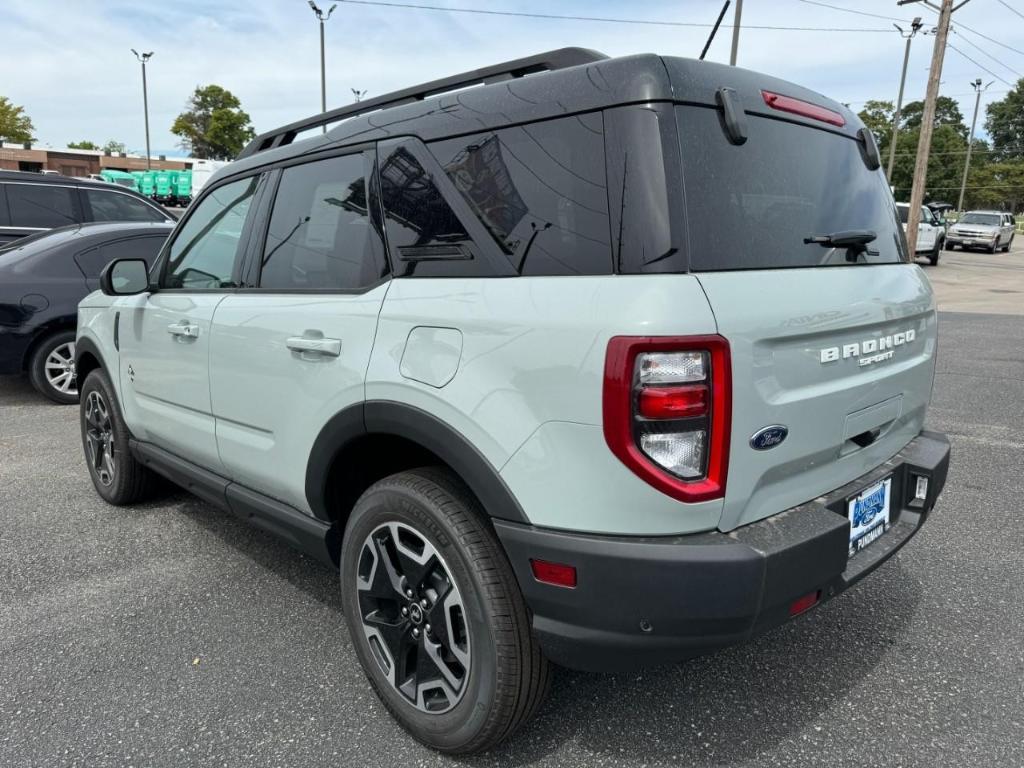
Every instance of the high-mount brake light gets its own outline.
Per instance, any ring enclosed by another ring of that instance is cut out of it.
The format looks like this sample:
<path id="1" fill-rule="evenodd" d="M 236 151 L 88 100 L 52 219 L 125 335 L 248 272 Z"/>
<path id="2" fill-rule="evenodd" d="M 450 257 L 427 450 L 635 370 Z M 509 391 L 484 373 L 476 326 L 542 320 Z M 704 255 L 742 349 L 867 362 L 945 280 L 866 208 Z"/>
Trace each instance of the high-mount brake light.
<path id="1" fill-rule="evenodd" d="M 721 498 L 725 493 L 731 413 L 731 366 L 728 342 L 719 335 L 685 337 L 613 337 L 609 342 L 606 356 L 603 401 L 604 435 L 611 450 L 629 469 L 655 488 L 681 501 L 692 502 Z"/>
<path id="2" fill-rule="evenodd" d="M 839 113 L 816 104 L 780 94 L 762 90 L 762 96 L 765 104 L 771 108 L 820 121 L 840 127 L 844 126 L 846 122 L 844 117 Z"/>

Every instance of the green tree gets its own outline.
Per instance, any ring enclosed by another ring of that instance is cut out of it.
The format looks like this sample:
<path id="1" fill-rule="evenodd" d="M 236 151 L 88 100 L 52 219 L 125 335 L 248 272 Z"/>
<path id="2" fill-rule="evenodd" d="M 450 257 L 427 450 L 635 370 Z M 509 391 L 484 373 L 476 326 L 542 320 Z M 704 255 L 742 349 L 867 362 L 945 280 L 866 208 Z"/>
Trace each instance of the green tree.
<path id="1" fill-rule="evenodd" d="M 891 138 L 892 126 L 895 108 L 892 101 L 870 100 L 864 106 L 858 115 L 868 129 L 874 134 L 876 141 L 881 151 L 884 143 L 886 149 Z"/>
<path id="2" fill-rule="evenodd" d="M 951 202 L 955 204 L 962 178 L 967 146 L 966 138 L 962 136 L 955 125 L 941 124 L 934 129 L 929 159 L 925 200 Z M 919 121 L 917 126 L 901 132 L 898 137 L 895 161 L 891 183 L 894 188 L 894 197 L 900 201 L 909 200 L 920 133 Z"/>
<path id="3" fill-rule="evenodd" d="M 0 96 L 0 141 L 7 141 L 15 143 L 27 143 L 36 140 L 32 134 L 34 127 L 31 120 L 25 112 L 23 107 L 14 105 L 7 97 Z"/>
<path id="4" fill-rule="evenodd" d="M 217 85 L 198 86 L 186 105 L 186 110 L 177 117 L 170 130 L 181 138 L 181 146 L 195 158 L 225 160 L 233 159 L 255 135 L 249 114 L 240 109 L 240 100 L 229 91 Z"/>
<path id="5" fill-rule="evenodd" d="M 124 142 L 120 142 L 112 139 L 106 142 L 102 147 L 102 151 L 113 153 L 126 153 L 126 146 Z"/>
<path id="6" fill-rule="evenodd" d="M 939 96 L 936 101 L 936 106 L 934 126 L 948 125 L 953 126 L 960 135 L 966 140 L 968 133 L 968 128 L 964 122 L 963 116 L 956 101 L 948 96 Z M 923 115 L 923 102 L 917 101 L 905 104 L 901 112 L 901 130 L 920 128 Z"/>
<path id="7" fill-rule="evenodd" d="M 1024 159 L 1004 160 L 975 167 L 972 160 L 972 166 L 969 173 L 965 201 L 966 208 L 992 208 L 1019 211 L 1024 203 Z"/>
<path id="8" fill-rule="evenodd" d="M 1012 90 L 1001 100 L 990 103 L 986 108 L 985 128 L 992 140 L 993 148 L 1001 158 L 1024 158 L 1024 78 L 1021 78 Z"/>
<path id="9" fill-rule="evenodd" d="M 67 148 L 71 149 L 90 150 L 100 150 L 100 146 L 89 140 L 82 140 L 84 141 L 70 142 L 67 144 Z"/>

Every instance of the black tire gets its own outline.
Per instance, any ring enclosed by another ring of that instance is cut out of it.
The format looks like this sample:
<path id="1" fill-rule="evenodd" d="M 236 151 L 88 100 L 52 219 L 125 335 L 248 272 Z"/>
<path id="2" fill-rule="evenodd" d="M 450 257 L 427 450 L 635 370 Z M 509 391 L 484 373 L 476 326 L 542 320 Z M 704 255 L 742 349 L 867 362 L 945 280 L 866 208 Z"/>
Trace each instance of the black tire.
<path id="1" fill-rule="evenodd" d="M 947 241 L 944 245 L 944 249 L 951 252 L 955 250 L 955 245 Z"/>
<path id="2" fill-rule="evenodd" d="M 87 466 L 96 491 L 108 503 L 119 506 L 131 504 L 146 499 L 155 483 L 155 476 L 133 457 L 129 448 L 129 432 L 123 420 L 115 393 L 106 373 L 101 369 L 95 369 L 88 374 L 81 388 L 80 423 L 83 449 Z"/>
<path id="3" fill-rule="evenodd" d="M 995 244 L 994 242 L 991 246 L 987 247 L 987 252 L 991 254 L 995 254 L 999 248 L 997 240 Z"/>
<path id="4" fill-rule="evenodd" d="M 1009 253 L 1010 250 L 1012 245 L 1013 239 L 1012 235 L 1011 237 L 1003 248 L 1003 252 Z"/>
<path id="5" fill-rule="evenodd" d="M 942 248 L 942 242 L 937 240 L 934 247 L 932 252 L 928 256 L 929 261 L 932 266 L 937 266 L 939 262 L 940 255 Z"/>
<path id="6" fill-rule="evenodd" d="M 77 403 L 79 399 L 77 384 L 74 372 L 74 346 L 77 333 L 73 330 L 57 331 L 42 339 L 33 350 L 28 367 L 29 379 L 35 389 L 53 402 L 64 405 Z"/>
<path id="7" fill-rule="evenodd" d="M 341 580 L 343 611 L 357 655 L 370 682 L 387 709 L 413 737 L 432 748 L 451 754 L 469 754 L 489 749 L 512 734 L 532 716 L 543 699 L 549 683 L 549 666 L 531 632 L 530 619 L 512 569 L 477 500 L 461 480 L 442 468 L 422 468 L 391 475 L 369 488 L 355 505 L 347 524 L 341 552 Z M 440 668 L 426 654 L 427 638 L 433 638 L 447 658 L 454 659 L 452 635 L 463 637 L 466 664 L 457 693 L 452 685 L 435 713 L 423 709 L 427 694 L 420 692 L 421 658 L 435 671 Z M 393 543 L 420 540 L 426 561 L 438 564 L 421 581 Z M 400 588 L 394 590 L 395 579 L 377 583 L 380 552 L 385 552 L 391 563 L 401 565 Z M 421 595 L 431 596 L 430 588 L 422 585 L 439 582 L 447 587 L 435 603 L 421 613 L 417 607 Z M 404 686 L 391 682 L 387 668 L 408 682 Z M 445 638 L 437 637 L 437 619 L 443 617 Z M 388 640 L 383 635 L 370 639 L 376 627 L 388 629 Z M 410 658 L 414 659 L 412 677 L 404 676 Z M 456 598 L 461 609 L 451 607 L 446 596 Z M 409 698 L 409 680 L 417 702 Z M 409 599 L 406 589 L 411 583 L 413 594 Z M 461 632 L 450 617 L 457 616 Z M 394 532 L 410 539 L 395 539 Z M 447 582 L 437 574 L 451 575 Z"/>

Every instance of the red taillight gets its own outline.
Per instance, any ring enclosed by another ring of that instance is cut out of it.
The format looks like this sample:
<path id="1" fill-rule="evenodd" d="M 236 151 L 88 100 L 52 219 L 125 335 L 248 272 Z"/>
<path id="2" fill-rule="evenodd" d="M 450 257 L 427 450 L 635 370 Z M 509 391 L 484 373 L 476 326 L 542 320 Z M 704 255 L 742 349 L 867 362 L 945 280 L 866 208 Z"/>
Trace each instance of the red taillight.
<path id="1" fill-rule="evenodd" d="M 789 612 L 790 617 L 796 616 L 808 610 L 813 607 L 819 602 L 821 594 L 820 590 L 803 596 L 797 599 L 790 605 Z"/>
<path id="2" fill-rule="evenodd" d="M 762 96 L 766 104 L 771 108 L 814 119 L 840 127 L 845 126 L 845 118 L 839 113 L 821 106 L 795 98 L 771 92 L 762 90 Z"/>
<path id="3" fill-rule="evenodd" d="M 656 420 L 690 418 L 707 415 L 708 409 L 708 389 L 705 384 L 697 385 L 669 386 L 651 386 L 640 389 L 638 400 L 638 412 L 643 418 Z"/>
<path id="4" fill-rule="evenodd" d="M 574 566 L 541 560 L 530 559 L 531 567 L 535 579 L 539 582 L 567 588 L 575 588 L 577 584 L 576 570 Z"/>
<path id="5" fill-rule="evenodd" d="M 694 502 L 720 498 L 725 494 L 731 412 L 731 366 L 728 342 L 719 335 L 688 337 L 614 337 L 609 341 L 606 358 L 603 400 L 604 435 L 611 450 L 629 469 L 655 488 L 681 501 Z"/>

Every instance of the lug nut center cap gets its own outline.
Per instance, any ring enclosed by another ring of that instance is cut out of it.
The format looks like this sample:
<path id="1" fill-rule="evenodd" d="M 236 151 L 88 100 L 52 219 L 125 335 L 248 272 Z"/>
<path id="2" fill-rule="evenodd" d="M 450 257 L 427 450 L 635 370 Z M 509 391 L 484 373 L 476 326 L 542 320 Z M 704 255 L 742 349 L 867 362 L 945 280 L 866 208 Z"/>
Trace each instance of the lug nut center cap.
<path id="1" fill-rule="evenodd" d="M 418 625 L 422 623 L 423 619 L 423 612 L 420 606 L 416 602 L 409 605 L 409 617 L 413 624 Z"/>

